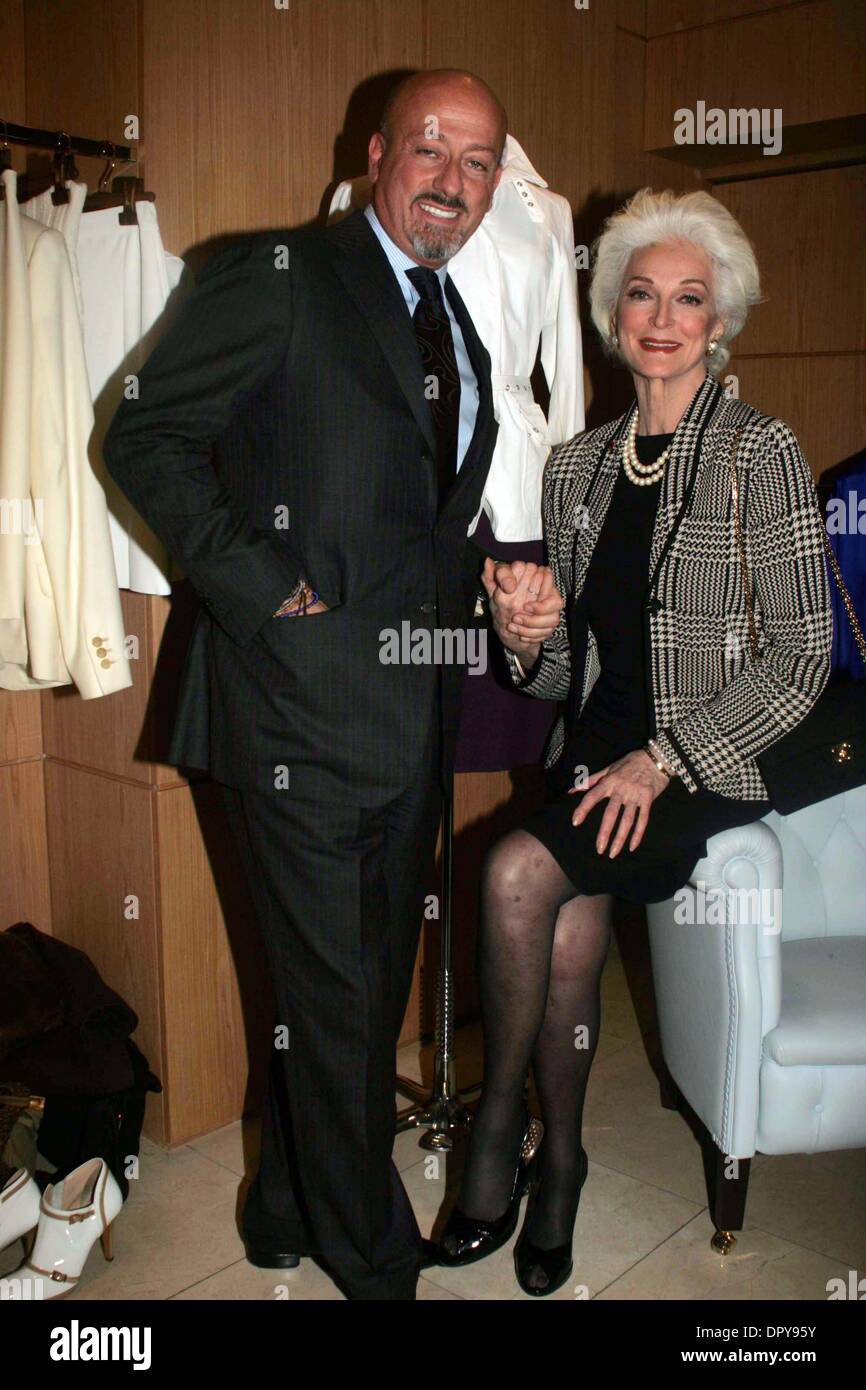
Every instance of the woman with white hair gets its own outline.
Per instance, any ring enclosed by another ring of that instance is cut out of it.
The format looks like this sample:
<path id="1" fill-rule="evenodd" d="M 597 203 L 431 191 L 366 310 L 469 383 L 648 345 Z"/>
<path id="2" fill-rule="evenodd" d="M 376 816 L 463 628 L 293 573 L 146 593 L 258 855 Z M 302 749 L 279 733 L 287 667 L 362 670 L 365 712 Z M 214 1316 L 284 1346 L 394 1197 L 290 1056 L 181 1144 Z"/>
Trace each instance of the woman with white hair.
<path id="1" fill-rule="evenodd" d="M 589 1160 L 580 1140 L 584 1094 L 599 1031 L 599 979 L 609 945 L 611 895 L 638 903 L 663 900 L 685 883 L 715 832 L 760 818 L 770 809 L 756 757 L 806 715 L 828 681 L 832 630 L 820 515 L 810 471 L 789 426 L 726 394 L 717 378 L 759 292 L 758 270 L 749 240 L 724 206 L 704 191 L 681 196 L 644 189 L 608 221 L 596 247 L 591 293 L 592 317 L 606 347 L 632 374 L 636 400 L 622 416 L 554 448 L 544 470 L 543 508 L 548 568 L 486 564 L 484 577 L 494 623 L 518 686 L 529 695 L 566 700 L 545 760 L 548 783 L 546 804 L 493 847 L 485 862 L 479 972 L 485 1051 L 485 1085 L 472 1128 L 460 1197 L 431 1258 L 442 1264 L 468 1264 L 504 1244 L 515 1229 L 520 1197 L 532 1185 L 533 1193 L 515 1255 L 517 1278 L 528 1294 L 549 1295 L 570 1276 L 573 1225 Z M 741 518 L 760 650 L 752 661 L 748 609 L 732 508 Z M 523 1083 L 531 1060 L 542 1110 L 543 1130 L 526 1112 Z"/>

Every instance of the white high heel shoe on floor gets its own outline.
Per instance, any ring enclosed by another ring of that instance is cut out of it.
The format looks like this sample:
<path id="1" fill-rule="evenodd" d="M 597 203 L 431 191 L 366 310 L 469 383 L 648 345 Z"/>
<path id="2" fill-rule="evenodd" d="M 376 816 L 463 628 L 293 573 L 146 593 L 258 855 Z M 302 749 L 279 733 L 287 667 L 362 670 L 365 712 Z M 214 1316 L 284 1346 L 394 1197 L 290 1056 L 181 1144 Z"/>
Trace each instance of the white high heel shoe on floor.
<path id="1" fill-rule="evenodd" d="M 13 1276 L 22 1284 L 22 1298 L 41 1299 L 64 1297 L 74 1290 L 93 1244 L 99 1237 L 106 1260 L 112 1260 L 111 1225 L 124 1203 L 120 1188 L 104 1159 L 94 1158 L 81 1165 L 57 1184 L 49 1184 L 42 1196 L 37 1234 L 30 1254 Z"/>
<path id="2" fill-rule="evenodd" d="M 34 1179 L 24 1167 L 14 1172 L 0 1191 L 0 1250 L 4 1249 L 19 1239 L 23 1239 L 25 1256 L 29 1254 L 33 1242 L 30 1238 L 36 1231 L 40 1215 L 40 1190 Z"/>

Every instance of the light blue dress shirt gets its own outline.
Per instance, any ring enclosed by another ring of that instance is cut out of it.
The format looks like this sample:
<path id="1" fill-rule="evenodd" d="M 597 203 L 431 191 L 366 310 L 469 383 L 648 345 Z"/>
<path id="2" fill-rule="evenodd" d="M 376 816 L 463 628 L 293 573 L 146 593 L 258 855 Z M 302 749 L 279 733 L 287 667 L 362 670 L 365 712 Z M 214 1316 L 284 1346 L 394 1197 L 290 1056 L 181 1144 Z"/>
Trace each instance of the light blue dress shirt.
<path id="1" fill-rule="evenodd" d="M 439 279 L 451 327 L 457 365 L 461 382 L 457 460 L 457 470 L 461 465 L 474 431 L 479 399 L 477 380 L 471 364 L 462 333 L 445 290 L 447 263 L 433 271 Z M 419 263 L 406 254 L 388 235 L 370 203 L 365 209 L 365 213 L 391 265 L 411 317 L 420 299 L 420 295 L 405 272 L 417 267 Z"/>

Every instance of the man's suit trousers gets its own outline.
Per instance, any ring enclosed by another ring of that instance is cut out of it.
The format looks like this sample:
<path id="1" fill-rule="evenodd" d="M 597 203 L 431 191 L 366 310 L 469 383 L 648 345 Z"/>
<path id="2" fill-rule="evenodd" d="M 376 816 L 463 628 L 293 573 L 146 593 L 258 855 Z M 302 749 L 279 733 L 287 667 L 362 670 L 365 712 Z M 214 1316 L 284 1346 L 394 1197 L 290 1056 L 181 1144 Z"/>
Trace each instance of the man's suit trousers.
<path id="1" fill-rule="evenodd" d="M 244 1209 L 243 1234 L 248 1245 L 275 1251 L 318 1254 L 349 1299 L 413 1299 L 421 1255 L 421 1238 L 409 1200 L 391 1156 L 395 1132 L 396 1044 L 409 996 L 426 895 L 439 890 L 434 875 L 434 854 L 441 809 L 437 721 L 414 782 L 388 804 L 372 808 L 293 800 L 288 791 L 263 792 L 223 788 L 231 826 L 241 854 L 272 977 L 277 1004 L 277 1026 L 263 1116 L 260 1168 Z"/>

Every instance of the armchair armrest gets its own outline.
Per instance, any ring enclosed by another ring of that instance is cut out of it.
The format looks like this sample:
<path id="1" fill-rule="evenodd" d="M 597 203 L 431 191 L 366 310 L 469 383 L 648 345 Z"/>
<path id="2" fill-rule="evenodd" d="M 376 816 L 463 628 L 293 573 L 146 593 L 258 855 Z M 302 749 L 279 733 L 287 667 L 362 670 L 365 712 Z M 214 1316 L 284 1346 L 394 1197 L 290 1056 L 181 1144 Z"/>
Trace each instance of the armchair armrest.
<path id="1" fill-rule="evenodd" d="M 662 1049 L 670 1073 L 723 1152 L 741 1158 L 755 1153 L 762 1037 L 778 1022 L 781 1003 L 781 940 L 782 854 L 777 836 L 761 821 L 721 832 L 708 842 L 706 856 L 696 865 L 690 882 L 669 900 L 647 906 L 653 972 Z"/>

